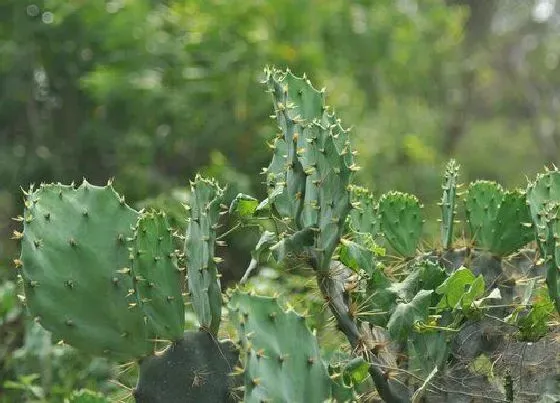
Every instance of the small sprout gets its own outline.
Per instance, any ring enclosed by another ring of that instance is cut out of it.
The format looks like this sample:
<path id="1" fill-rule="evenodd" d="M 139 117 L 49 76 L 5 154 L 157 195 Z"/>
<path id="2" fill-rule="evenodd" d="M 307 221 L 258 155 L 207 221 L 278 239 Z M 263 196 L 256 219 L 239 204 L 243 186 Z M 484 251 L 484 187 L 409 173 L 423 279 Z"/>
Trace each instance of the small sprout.
<path id="1" fill-rule="evenodd" d="M 33 243 L 35 247 L 36 248 L 40 248 L 42 245 L 42 241 L 40 240 L 35 240 Z"/>
<path id="2" fill-rule="evenodd" d="M 65 321 L 65 325 L 69 327 L 73 327 L 74 326 L 74 322 L 70 319 L 68 319 Z"/>
<path id="3" fill-rule="evenodd" d="M 68 288 L 72 289 L 74 286 L 74 281 L 70 279 L 71 280 L 66 280 L 64 283 L 64 285 Z"/>
<path id="4" fill-rule="evenodd" d="M 74 238 L 70 238 L 68 241 L 70 246 L 72 247 L 76 247 L 77 245 L 77 243 Z"/>

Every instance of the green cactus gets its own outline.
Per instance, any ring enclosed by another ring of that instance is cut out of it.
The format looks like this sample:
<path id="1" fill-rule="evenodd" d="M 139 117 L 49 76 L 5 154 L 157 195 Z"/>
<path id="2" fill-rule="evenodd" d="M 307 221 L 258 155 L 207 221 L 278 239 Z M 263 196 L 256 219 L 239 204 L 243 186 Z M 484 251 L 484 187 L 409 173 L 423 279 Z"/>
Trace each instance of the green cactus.
<path id="1" fill-rule="evenodd" d="M 378 212 L 381 230 L 389 243 L 398 253 L 404 257 L 411 257 L 415 255 L 418 243 L 421 237 L 423 224 L 422 213 L 422 207 L 415 196 L 395 191 L 384 194 L 379 200 Z"/>
<path id="2" fill-rule="evenodd" d="M 453 158 L 446 166 L 442 187 L 443 193 L 440 205 L 442 215 L 441 234 L 441 240 L 442 246 L 445 250 L 452 248 L 453 228 L 456 211 L 455 209 L 456 205 L 457 188 L 458 186 L 457 181 L 460 167 Z"/>
<path id="3" fill-rule="evenodd" d="M 108 354 L 124 359 L 146 355 L 153 351 L 153 329 L 149 329 L 144 320 L 144 314 L 139 306 L 127 243 L 127 239 L 133 236 L 132 227 L 137 223 L 138 213 L 127 206 L 110 185 L 103 187 L 94 186 L 84 181 L 77 189 L 72 186 L 54 185 L 43 185 L 37 190 L 29 189 L 25 203 L 23 238 L 21 244 L 22 275 L 28 309 L 46 329 L 73 346 L 93 354 Z"/>
<path id="4" fill-rule="evenodd" d="M 517 250 L 533 240 L 534 240 L 534 233 L 530 224 L 531 219 L 529 209 L 526 202 L 526 197 L 525 193 L 518 190 L 505 192 L 501 202 L 494 226 L 494 235 L 490 249 L 491 251 L 499 256 L 506 256 Z"/>
<path id="5" fill-rule="evenodd" d="M 134 237 L 132 241 L 132 255 L 134 259 L 132 263 L 140 305 L 158 336 L 168 340 L 180 340 L 184 330 L 184 302 L 182 296 L 183 275 L 177 267 L 172 235 L 166 217 L 163 213 L 148 212 L 141 214 L 135 229 Z"/>
<path id="6" fill-rule="evenodd" d="M 465 200 L 466 217 L 470 227 L 472 239 L 478 247 L 489 250 L 492 246 L 494 235 L 494 224 L 497 219 L 498 211 L 503 198 L 503 190 L 501 186 L 494 182 L 480 180 L 470 184 Z"/>
<path id="7" fill-rule="evenodd" d="M 544 208 L 542 216 L 545 222 L 546 227 L 545 236 L 540 239 L 541 252 L 544 258 L 544 265 L 546 269 L 546 282 L 550 298 L 554 303 L 556 309 L 560 314 L 560 244 L 557 242 L 560 237 L 560 202 L 550 202 Z"/>
<path id="8" fill-rule="evenodd" d="M 281 175 L 280 159 L 276 150 L 271 164 L 267 169 L 269 189 L 269 197 L 281 197 L 280 192 L 285 192 L 289 198 L 289 208 L 275 201 L 278 211 L 288 212 L 287 217 L 299 231 L 311 227 L 316 233 L 313 248 L 316 262 L 314 267 L 325 272 L 329 269 L 330 260 L 342 234 L 346 217 L 350 209 L 350 198 L 348 188 L 352 171 L 356 169 L 353 163 L 353 155 L 349 146 L 348 131 L 343 129 L 334 115 L 328 113 L 324 101 L 323 93 L 313 88 L 308 80 L 296 77 L 290 72 L 282 73 L 275 70 L 268 70 L 266 81 L 275 103 L 276 118 L 284 136 L 275 140 L 275 149 L 284 141 L 285 147 L 285 176 Z"/>
<path id="9" fill-rule="evenodd" d="M 241 345 L 245 353 L 244 377 L 245 381 L 245 402 L 273 401 L 278 402 L 322 402 L 331 397 L 332 384 L 326 367 L 322 360 L 317 341 L 305 324 L 305 318 L 292 311 L 288 312 L 281 309 L 274 298 L 251 295 L 236 290 L 231 297 L 229 305 L 231 319 L 236 324 L 241 340 Z"/>
<path id="10" fill-rule="evenodd" d="M 525 245 L 533 239 L 533 232 L 528 224 L 530 220 L 529 210 L 526 205 L 525 193 L 517 190 L 505 192 L 498 183 L 486 181 L 476 181 L 470 185 L 465 200 L 466 212 L 472 235 L 476 246 L 489 251 L 498 256 L 506 256 Z"/>
<path id="11" fill-rule="evenodd" d="M 224 191 L 213 181 L 205 179 L 197 175 L 195 181 L 191 183 L 192 198 L 190 204 L 190 215 L 185 242 L 185 257 L 187 261 L 188 279 L 188 285 L 193 307 L 201 326 L 216 335 L 221 319 L 222 300 L 221 289 L 216 263 L 220 260 L 215 256 L 214 251 L 221 203 Z"/>
<path id="12" fill-rule="evenodd" d="M 239 354 L 234 344 L 230 341 L 217 342 L 211 334 L 206 332 L 186 332 L 182 340 L 177 341 L 168 347 L 163 353 L 149 357 L 141 362 L 138 382 L 133 393 L 137 403 L 195 403 L 202 402 L 217 403 L 234 402 L 240 400 L 235 398 L 235 390 L 237 379 L 231 375 L 238 363 Z"/>
<path id="13" fill-rule="evenodd" d="M 534 225 L 538 240 L 546 236 L 546 224 L 544 218 L 544 211 L 548 202 L 560 202 L 560 172 L 556 169 L 539 174 L 534 181 L 529 183 L 527 189 L 527 202 L 530 208 L 531 218 Z"/>
<path id="14" fill-rule="evenodd" d="M 348 219 L 349 225 L 351 230 L 359 233 L 370 234 L 374 237 L 378 235 L 379 231 L 379 221 L 376 212 L 376 207 L 371 193 L 366 188 L 354 185 L 350 185 L 352 208 L 349 213 Z"/>

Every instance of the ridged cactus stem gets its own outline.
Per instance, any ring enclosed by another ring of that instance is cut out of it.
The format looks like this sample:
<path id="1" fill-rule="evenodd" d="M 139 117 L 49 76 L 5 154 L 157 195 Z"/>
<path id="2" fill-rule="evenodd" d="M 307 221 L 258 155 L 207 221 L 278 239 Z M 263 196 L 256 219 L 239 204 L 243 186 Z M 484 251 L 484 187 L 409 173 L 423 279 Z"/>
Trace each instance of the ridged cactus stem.
<path id="1" fill-rule="evenodd" d="M 457 187 L 457 180 L 460 166 L 452 158 L 447 165 L 445 170 L 444 179 L 442 186 L 443 193 L 442 200 L 440 204 L 442 216 L 441 237 L 442 246 L 446 251 L 452 247 L 453 231 L 453 227 L 455 216 L 455 211 Z"/>

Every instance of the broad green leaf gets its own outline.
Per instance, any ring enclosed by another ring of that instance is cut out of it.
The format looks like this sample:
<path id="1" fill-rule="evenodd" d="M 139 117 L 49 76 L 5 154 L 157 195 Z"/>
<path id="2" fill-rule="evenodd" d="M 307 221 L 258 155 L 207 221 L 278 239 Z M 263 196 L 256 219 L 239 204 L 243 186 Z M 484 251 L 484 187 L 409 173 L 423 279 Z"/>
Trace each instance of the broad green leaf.
<path id="1" fill-rule="evenodd" d="M 235 213 L 243 220 L 247 220 L 251 218 L 255 212 L 259 204 L 258 200 L 251 196 L 245 194 L 239 193 L 231 203 L 230 205 L 229 212 L 231 214 Z"/>
<path id="2" fill-rule="evenodd" d="M 416 374 L 422 378 L 428 377 L 432 370 L 446 360 L 449 351 L 445 333 L 441 332 L 432 332 L 428 333 L 414 333 L 408 340 L 408 346 L 409 366 L 408 370 Z"/>
<path id="3" fill-rule="evenodd" d="M 355 385 L 359 384 L 365 380 L 369 375 L 368 369 L 369 371 L 370 364 L 360 357 L 357 357 L 348 362 L 344 367 L 343 371 L 343 375 L 345 383 L 349 385 Z"/>
<path id="4" fill-rule="evenodd" d="M 480 298 L 484 294 L 485 286 L 485 282 L 483 276 L 479 275 L 472 283 L 466 292 L 461 299 L 461 306 L 464 311 L 470 309 L 476 299 Z"/>
<path id="5" fill-rule="evenodd" d="M 426 319 L 428 315 L 428 311 L 430 304 L 433 290 L 420 290 L 410 303 L 402 303 L 398 304 L 387 325 L 390 334 L 392 339 L 401 341 L 406 340 L 409 334 L 412 330 L 415 323 Z"/>
<path id="6" fill-rule="evenodd" d="M 479 281 L 470 270 L 465 268 L 460 268 L 449 277 L 436 289 L 436 294 L 444 295 L 437 306 L 438 310 L 443 310 L 449 308 L 454 309 L 460 307 L 469 306 L 477 298 L 483 294 L 484 290 L 484 281 L 482 275 L 479 277 Z M 463 300 L 465 302 L 460 305 L 457 305 Z M 471 287 L 475 281 L 477 280 L 473 287 Z"/>
<path id="7" fill-rule="evenodd" d="M 339 254 L 339 259 L 344 265 L 357 272 L 361 269 L 370 274 L 374 269 L 376 260 L 374 254 L 369 250 L 355 242 L 341 238 L 341 244 Z"/>

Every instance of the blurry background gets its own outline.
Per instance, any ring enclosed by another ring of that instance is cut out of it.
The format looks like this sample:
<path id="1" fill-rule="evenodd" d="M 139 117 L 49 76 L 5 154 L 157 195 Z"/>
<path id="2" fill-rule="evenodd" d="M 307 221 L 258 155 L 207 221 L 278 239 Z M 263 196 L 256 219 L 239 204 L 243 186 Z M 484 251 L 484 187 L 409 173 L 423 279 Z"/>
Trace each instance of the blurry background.
<path id="1" fill-rule="evenodd" d="M 266 143 L 275 134 L 270 98 L 259 83 L 264 66 L 290 67 L 297 74 L 307 73 L 317 87 L 327 87 L 329 104 L 334 107 L 346 126 L 352 126 L 361 169 L 358 180 L 379 194 L 391 188 L 414 193 L 428 206 L 433 206 L 440 195 L 440 177 L 445 161 L 454 156 L 462 166 L 462 180 L 494 179 L 509 187 L 522 186 L 545 164 L 558 163 L 560 142 L 560 2 L 553 0 L 249 0 L 97 0 L 0 0 L 0 297 L 0 401 L 59 401 L 73 388 L 87 386 L 108 391 L 117 387 L 105 381 L 115 367 L 50 343 L 49 337 L 23 319 L 17 304 L 12 259 L 16 257 L 18 245 L 8 239 L 18 223 L 10 220 L 21 212 L 21 188 L 42 181 L 80 182 L 83 177 L 98 185 L 115 176 L 115 186 L 134 206 L 166 206 L 173 210 L 180 226 L 185 185 L 199 169 L 231 185 L 230 193 L 244 192 L 262 196 L 264 191 L 259 173 L 270 157 Z M 236 278 L 247 262 L 249 245 L 239 244 L 225 264 L 225 279 Z"/>

